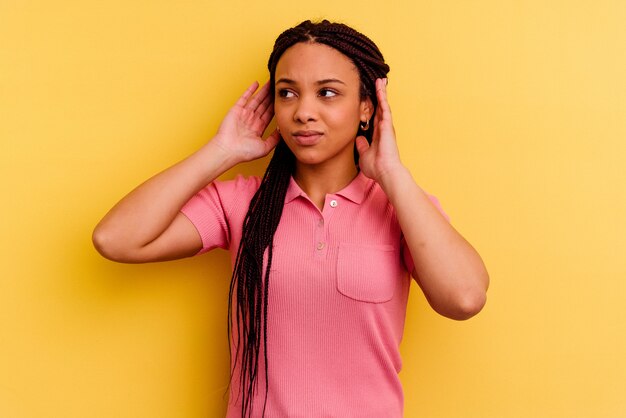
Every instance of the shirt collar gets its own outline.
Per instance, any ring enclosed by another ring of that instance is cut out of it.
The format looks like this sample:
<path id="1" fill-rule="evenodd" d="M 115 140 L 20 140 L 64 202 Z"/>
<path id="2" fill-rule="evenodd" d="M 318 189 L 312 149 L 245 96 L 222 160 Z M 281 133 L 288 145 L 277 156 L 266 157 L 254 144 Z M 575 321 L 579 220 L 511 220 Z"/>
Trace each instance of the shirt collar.
<path id="1" fill-rule="evenodd" d="M 364 199 L 372 180 L 368 178 L 360 171 L 355 178 L 345 187 L 341 190 L 335 193 L 334 194 L 350 200 L 355 203 L 360 204 Z M 285 204 L 286 204 L 301 196 L 309 198 L 296 182 L 292 175 L 285 197 Z"/>

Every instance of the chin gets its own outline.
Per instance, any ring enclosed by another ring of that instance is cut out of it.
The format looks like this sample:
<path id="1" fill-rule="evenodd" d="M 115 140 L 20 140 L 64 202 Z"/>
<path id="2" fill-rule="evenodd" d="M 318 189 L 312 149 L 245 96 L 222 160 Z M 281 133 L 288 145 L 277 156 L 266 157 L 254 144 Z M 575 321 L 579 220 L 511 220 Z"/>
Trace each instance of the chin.
<path id="1" fill-rule="evenodd" d="M 323 158 L 320 157 L 318 153 L 313 150 L 300 150 L 294 153 L 295 157 L 298 163 L 309 165 L 315 165 L 323 162 Z"/>

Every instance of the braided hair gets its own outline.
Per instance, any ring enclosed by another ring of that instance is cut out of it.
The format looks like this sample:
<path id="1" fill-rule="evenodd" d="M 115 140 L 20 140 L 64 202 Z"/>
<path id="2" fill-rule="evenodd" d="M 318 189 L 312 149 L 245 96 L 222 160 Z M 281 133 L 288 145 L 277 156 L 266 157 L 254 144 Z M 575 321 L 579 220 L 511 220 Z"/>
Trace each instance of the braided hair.
<path id="1" fill-rule="evenodd" d="M 268 295 L 272 260 L 273 238 L 282 214 L 286 192 L 295 168 L 296 158 L 281 139 L 275 150 L 257 191 L 251 200 L 248 211 L 244 219 L 243 229 L 230 286 L 228 332 L 229 340 L 233 338 L 235 352 L 231 367 L 231 381 L 239 363 L 239 394 L 242 399 L 242 418 L 252 416 L 253 400 L 258 389 L 259 367 L 259 355 L 262 350 L 264 357 L 265 398 L 263 405 L 263 417 L 266 409 L 268 389 L 267 332 Z M 389 70 L 379 49 L 369 38 L 344 24 L 330 22 L 326 20 L 316 23 L 307 20 L 279 35 L 268 61 L 271 94 L 274 99 L 275 72 L 279 59 L 286 50 L 297 43 L 319 43 L 332 47 L 353 61 L 360 75 L 360 100 L 370 98 L 375 110 L 378 104 L 375 91 L 375 80 L 386 76 Z M 371 142 L 374 126 L 373 117 L 370 126 L 362 134 Z M 358 161 L 358 153 L 355 148 L 355 165 Z M 236 322 L 236 332 L 233 332 L 233 318 Z M 264 266 L 264 255 L 267 251 L 267 262 Z M 233 296 L 236 296 L 236 305 L 233 309 Z"/>

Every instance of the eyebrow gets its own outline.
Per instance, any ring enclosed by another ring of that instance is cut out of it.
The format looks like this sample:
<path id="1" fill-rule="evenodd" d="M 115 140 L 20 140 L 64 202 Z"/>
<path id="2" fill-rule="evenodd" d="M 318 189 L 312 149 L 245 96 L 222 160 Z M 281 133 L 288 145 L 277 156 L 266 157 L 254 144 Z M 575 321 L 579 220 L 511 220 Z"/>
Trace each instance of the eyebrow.
<path id="1" fill-rule="evenodd" d="M 332 78 L 327 78 L 329 79 L 325 79 L 317 81 L 316 84 L 319 85 L 327 84 L 332 83 L 339 83 L 344 85 L 346 84 L 342 81 L 338 79 Z M 293 80 L 286 78 L 279 78 L 281 79 L 276 80 L 275 84 L 281 83 L 281 82 L 286 84 L 293 85 L 297 84 L 297 82 Z"/>

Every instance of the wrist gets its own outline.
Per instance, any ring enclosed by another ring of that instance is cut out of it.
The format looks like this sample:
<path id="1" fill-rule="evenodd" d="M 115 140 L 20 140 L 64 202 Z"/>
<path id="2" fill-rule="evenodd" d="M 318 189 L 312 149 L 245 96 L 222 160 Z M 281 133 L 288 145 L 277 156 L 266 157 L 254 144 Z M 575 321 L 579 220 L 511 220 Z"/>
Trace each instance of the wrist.
<path id="1" fill-rule="evenodd" d="M 217 159 L 223 164 L 228 166 L 228 169 L 233 167 L 238 164 L 246 161 L 245 155 L 232 148 L 227 141 L 223 141 L 220 136 L 216 136 L 203 147 L 207 155 L 210 155 L 212 159 Z"/>
<path id="2" fill-rule="evenodd" d="M 202 147 L 201 151 L 206 152 L 206 154 L 211 156 L 231 165 L 231 167 L 246 160 L 241 156 L 229 145 L 229 141 L 219 134 L 217 134 Z"/>
<path id="3" fill-rule="evenodd" d="M 193 164 L 201 175 L 202 182 L 207 184 L 231 168 L 238 164 L 240 160 L 234 153 L 230 152 L 222 146 L 216 140 L 211 140 L 189 157 L 189 163 Z"/>
<path id="4" fill-rule="evenodd" d="M 410 171 L 403 165 L 400 162 L 399 164 L 389 169 L 382 172 L 381 173 L 378 178 L 377 181 L 381 187 L 388 195 L 394 191 L 397 187 L 403 183 L 408 180 L 413 180 Z"/>

